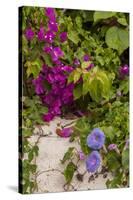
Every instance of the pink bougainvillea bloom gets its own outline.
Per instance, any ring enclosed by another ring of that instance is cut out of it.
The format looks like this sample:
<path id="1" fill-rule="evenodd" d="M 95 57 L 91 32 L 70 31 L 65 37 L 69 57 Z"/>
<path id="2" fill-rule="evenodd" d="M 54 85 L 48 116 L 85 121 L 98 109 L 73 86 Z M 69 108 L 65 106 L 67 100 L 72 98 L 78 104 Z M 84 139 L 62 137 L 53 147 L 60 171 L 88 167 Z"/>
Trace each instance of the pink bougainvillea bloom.
<path id="1" fill-rule="evenodd" d="M 55 34 L 53 32 L 49 31 L 48 30 L 45 34 L 44 38 L 46 42 L 51 43 L 53 43 L 55 36 Z"/>
<path id="2" fill-rule="evenodd" d="M 91 70 L 94 66 L 94 63 L 91 63 L 86 69 L 87 71 Z"/>
<path id="3" fill-rule="evenodd" d="M 60 57 L 64 56 L 64 54 L 60 47 L 56 47 L 52 49 L 54 50 L 51 52 L 51 56 L 53 61 L 57 61 Z"/>
<path id="4" fill-rule="evenodd" d="M 52 52 L 53 48 L 52 46 L 44 46 L 43 51 L 48 54 L 50 54 Z"/>
<path id="5" fill-rule="evenodd" d="M 83 60 L 85 61 L 89 61 L 90 59 L 90 57 L 87 53 L 85 56 L 84 54 Z"/>
<path id="6" fill-rule="evenodd" d="M 54 8 L 46 8 L 45 11 L 46 16 L 52 21 L 55 21 L 56 19 L 55 11 Z"/>
<path id="7" fill-rule="evenodd" d="M 70 137 L 73 132 L 72 128 L 63 128 L 61 131 L 60 136 L 62 137 L 66 137 L 64 138 Z"/>
<path id="8" fill-rule="evenodd" d="M 128 75 L 129 73 L 129 66 L 127 64 L 125 65 L 120 68 L 120 72 L 125 75 Z"/>
<path id="9" fill-rule="evenodd" d="M 79 66 L 80 64 L 80 63 L 79 59 L 75 58 L 73 62 L 73 63 L 75 66 Z"/>
<path id="10" fill-rule="evenodd" d="M 37 35 L 38 35 L 38 39 L 39 41 L 43 41 L 44 39 L 45 33 L 44 32 L 44 28 L 42 27 L 40 27 L 40 29 Z"/>
<path id="11" fill-rule="evenodd" d="M 125 65 L 120 67 L 119 70 L 119 76 L 122 80 L 123 79 L 127 76 L 129 75 L 129 67 L 126 63 Z"/>
<path id="12" fill-rule="evenodd" d="M 26 35 L 27 40 L 32 40 L 34 36 L 34 33 L 32 29 L 31 28 L 27 28 L 25 32 L 25 37 Z"/>
<path id="13" fill-rule="evenodd" d="M 61 69 L 64 71 L 68 72 L 72 72 L 73 71 L 73 67 L 71 66 L 65 65 L 64 67 L 63 65 Z"/>
<path id="14" fill-rule="evenodd" d="M 48 23 L 48 27 L 50 31 L 57 32 L 58 30 L 58 24 L 57 23 L 53 21 L 49 21 Z"/>
<path id="15" fill-rule="evenodd" d="M 54 117 L 51 113 L 48 113 L 43 115 L 43 120 L 47 122 L 51 121 Z"/>
<path id="16" fill-rule="evenodd" d="M 60 34 L 60 40 L 61 42 L 65 42 L 67 39 L 67 32 L 63 32 L 61 33 Z"/>
<path id="17" fill-rule="evenodd" d="M 35 87 L 35 91 L 37 95 L 45 94 L 44 93 L 45 91 L 43 85 L 43 80 L 41 76 L 38 77 L 32 81 L 32 82 Z"/>

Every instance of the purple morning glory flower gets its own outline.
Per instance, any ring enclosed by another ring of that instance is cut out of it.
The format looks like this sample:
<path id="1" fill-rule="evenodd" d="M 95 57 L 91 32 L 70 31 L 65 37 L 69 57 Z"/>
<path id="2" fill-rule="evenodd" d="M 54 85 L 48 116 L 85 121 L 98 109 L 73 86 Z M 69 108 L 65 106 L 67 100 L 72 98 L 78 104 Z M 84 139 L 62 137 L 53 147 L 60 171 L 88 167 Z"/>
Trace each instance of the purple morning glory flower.
<path id="1" fill-rule="evenodd" d="M 110 151 L 114 151 L 112 150 L 116 151 L 117 154 L 120 154 L 120 152 L 116 144 L 110 144 L 108 147 L 109 152 Z"/>
<path id="2" fill-rule="evenodd" d="M 87 144 L 90 148 L 94 149 L 98 149 L 102 148 L 102 147 L 104 144 L 105 140 L 105 136 L 103 132 L 98 128 L 94 128 L 90 134 L 88 135 L 87 140 Z"/>
<path id="3" fill-rule="evenodd" d="M 55 39 L 55 34 L 53 32 L 49 31 L 47 31 L 44 36 L 45 41 L 49 43 L 53 43 L 54 37 Z"/>
<path id="4" fill-rule="evenodd" d="M 38 35 L 38 37 L 39 41 L 43 41 L 44 39 L 45 34 L 44 33 L 44 28 L 42 27 L 40 27 L 40 29 L 37 35 Z"/>
<path id="5" fill-rule="evenodd" d="M 108 147 L 108 148 L 111 152 L 111 150 L 116 150 L 117 149 L 117 145 L 115 144 L 110 144 Z"/>
<path id="6" fill-rule="evenodd" d="M 58 24 L 57 23 L 53 21 L 49 21 L 48 24 L 49 30 L 55 32 L 59 31 L 58 30 Z"/>
<path id="7" fill-rule="evenodd" d="M 79 59 L 75 58 L 73 62 L 73 63 L 75 66 L 79 66 L 80 64 L 80 63 Z"/>
<path id="8" fill-rule="evenodd" d="M 60 136 L 62 137 L 66 137 L 64 138 L 70 137 L 73 132 L 72 128 L 63 128 L 61 131 Z"/>
<path id="9" fill-rule="evenodd" d="M 92 173 L 96 171 L 99 167 L 101 162 L 101 157 L 98 151 L 92 151 L 92 152 L 87 158 L 86 163 L 86 167 L 87 171 Z"/>
<path id="10" fill-rule="evenodd" d="M 61 33 L 60 34 L 60 40 L 61 42 L 65 42 L 67 39 L 67 32 L 63 32 Z"/>
<path id="11" fill-rule="evenodd" d="M 87 62 L 88 61 L 90 60 L 90 57 L 87 53 L 85 56 L 84 54 L 83 60 Z"/>
<path id="12" fill-rule="evenodd" d="M 85 158 L 85 154 L 81 151 L 79 151 L 78 154 L 79 154 L 79 158 L 80 160 L 84 160 Z"/>
<path id="13" fill-rule="evenodd" d="M 56 19 L 55 10 L 52 8 L 46 8 L 45 11 L 46 16 L 52 21 L 55 21 Z"/>
<path id="14" fill-rule="evenodd" d="M 57 61 L 60 57 L 64 56 L 64 54 L 60 47 L 56 47 L 52 49 L 54 50 L 51 52 L 51 56 L 53 61 Z"/>
<path id="15" fill-rule="evenodd" d="M 51 121 L 54 117 L 51 113 L 48 113 L 43 115 L 43 120 L 47 122 Z"/>
<path id="16" fill-rule="evenodd" d="M 27 28 L 25 32 L 25 37 L 26 35 L 27 40 L 32 40 L 34 36 L 34 33 L 32 29 L 31 28 Z"/>

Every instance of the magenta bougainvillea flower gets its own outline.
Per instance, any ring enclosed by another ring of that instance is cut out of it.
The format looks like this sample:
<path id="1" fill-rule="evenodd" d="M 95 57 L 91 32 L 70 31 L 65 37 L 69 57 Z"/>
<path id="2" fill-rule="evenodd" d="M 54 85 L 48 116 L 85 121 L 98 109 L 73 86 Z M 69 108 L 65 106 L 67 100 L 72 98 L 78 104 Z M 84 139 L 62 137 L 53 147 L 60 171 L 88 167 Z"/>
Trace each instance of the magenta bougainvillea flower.
<path id="1" fill-rule="evenodd" d="M 34 33 L 32 29 L 31 28 L 27 28 L 25 32 L 25 37 L 26 35 L 27 40 L 32 40 L 34 36 Z"/>
<path id="2" fill-rule="evenodd" d="M 44 46 L 43 51 L 48 54 L 50 54 L 52 52 L 53 48 L 52 46 Z"/>
<path id="3" fill-rule="evenodd" d="M 45 36 L 44 29 L 43 27 L 40 27 L 40 29 L 37 35 L 38 35 L 38 39 L 39 41 L 43 41 Z"/>
<path id="4" fill-rule="evenodd" d="M 66 66 L 62 66 L 61 69 L 66 72 L 72 72 L 73 71 L 73 67 L 72 66 L 64 65 Z"/>
<path id="5" fill-rule="evenodd" d="M 46 8 L 45 11 L 46 16 L 52 21 L 55 21 L 56 19 L 55 9 L 53 8 Z"/>
<path id="6" fill-rule="evenodd" d="M 101 162 L 101 157 L 98 151 L 92 151 L 90 155 L 87 157 L 86 162 L 86 167 L 87 171 L 92 173 L 96 171 L 99 167 Z"/>
<path id="7" fill-rule="evenodd" d="M 67 32 L 63 32 L 61 33 L 60 34 L 60 40 L 61 42 L 65 42 L 67 39 Z"/>
<path id="8" fill-rule="evenodd" d="M 44 36 L 45 41 L 49 43 L 53 43 L 55 36 L 55 34 L 51 31 L 47 31 Z"/>
<path id="9" fill-rule="evenodd" d="M 64 54 L 60 47 L 54 47 L 52 52 L 51 50 L 51 57 L 53 61 L 56 61 L 60 58 L 64 56 Z"/>
<path id="10" fill-rule="evenodd" d="M 103 132 L 98 128 L 94 128 L 90 134 L 88 135 L 87 140 L 87 144 L 90 148 L 94 149 L 98 149 L 102 148 L 102 147 L 104 144 L 105 140 L 105 136 Z"/>
<path id="11" fill-rule="evenodd" d="M 62 107 L 65 105 L 69 106 L 70 105 L 73 103 L 73 94 L 74 84 L 67 84 L 67 73 L 70 73 L 71 70 L 73 70 L 72 66 L 64 66 L 60 65 L 52 67 L 48 67 L 47 65 L 43 65 L 42 69 L 39 75 L 33 82 L 33 85 L 34 83 L 36 93 L 39 95 L 42 101 L 48 108 L 48 113 L 43 116 L 44 121 L 50 121 L 48 120 L 53 119 L 54 116 L 57 116 L 61 114 Z M 50 86 L 50 90 L 46 87 L 49 85 Z M 46 86 L 45 88 L 45 83 L 47 83 Z"/>
<path id="12" fill-rule="evenodd" d="M 48 27 L 50 31 L 57 32 L 58 30 L 58 24 L 57 23 L 53 21 L 49 21 L 48 23 Z"/>
<path id="13" fill-rule="evenodd" d="M 43 116 L 43 120 L 47 122 L 49 122 L 55 117 L 50 113 L 45 114 Z"/>
<path id="14" fill-rule="evenodd" d="M 122 80 L 123 79 L 127 76 L 129 75 L 129 66 L 126 64 L 122 66 L 119 68 L 119 76 Z"/>
<path id="15" fill-rule="evenodd" d="M 79 59 L 75 58 L 73 62 L 73 63 L 75 66 L 79 66 L 80 64 L 80 63 Z"/>
<path id="16" fill-rule="evenodd" d="M 40 76 L 38 77 L 32 81 L 34 86 L 35 86 L 35 91 L 37 95 L 41 95 L 44 94 L 44 90 L 45 92 L 43 85 L 43 78 Z"/>
<path id="17" fill-rule="evenodd" d="M 94 63 L 91 63 L 86 69 L 87 71 L 91 70 L 94 66 Z"/>
<path id="18" fill-rule="evenodd" d="M 61 131 L 60 136 L 62 137 L 66 137 L 64 138 L 70 137 L 73 132 L 72 128 L 63 128 Z"/>
<path id="19" fill-rule="evenodd" d="M 90 57 L 87 53 L 85 56 L 84 54 L 83 60 L 85 61 L 89 61 L 90 59 Z"/>

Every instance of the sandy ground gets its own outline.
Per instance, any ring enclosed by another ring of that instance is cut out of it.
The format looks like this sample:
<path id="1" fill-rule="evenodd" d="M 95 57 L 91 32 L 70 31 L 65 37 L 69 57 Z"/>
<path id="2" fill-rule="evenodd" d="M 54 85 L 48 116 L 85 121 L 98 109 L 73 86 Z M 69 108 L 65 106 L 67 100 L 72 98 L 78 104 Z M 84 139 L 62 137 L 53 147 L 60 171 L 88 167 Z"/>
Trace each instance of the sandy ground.
<path id="1" fill-rule="evenodd" d="M 43 131 L 41 133 L 41 137 L 38 136 L 38 131 L 37 127 L 34 133 L 34 135 L 30 138 L 31 142 L 35 142 L 39 139 L 39 154 L 37 158 L 36 159 L 36 163 L 38 167 L 38 175 L 36 178 L 38 185 L 38 190 L 34 192 L 36 193 L 51 192 L 61 192 L 67 190 L 71 191 L 72 190 L 80 190 L 101 189 L 106 189 L 106 185 L 105 183 L 111 176 L 108 172 L 103 173 L 99 173 L 101 172 L 101 168 L 99 169 L 97 173 L 93 175 L 93 174 L 86 173 L 84 176 L 82 181 L 78 180 L 77 176 L 78 172 L 81 174 L 85 172 L 85 161 L 79 161 L 78 166 L 78 170 L 75 174 L 72 180 L 72 184 L 68 189 L 66 185 L 64 187 L 65 181 L 64 176 L 60 173 L 64 171 L 65 166 L 61 164 L 60 160 L 63 158 L 64 154 L 68 149 L 70 147 L 75 147 L 79 150 L 80 150 L 80 146 L 79 146 L 78 142 L 74 142 L 70 143 L 68 138 L 62 138 L 58 136 L 55 132 L 56 128 L 57 128 L 57 124 L 65 125 L 75 121 L 56 118 L 56 119 L 52 121 L 49 125 L 46 125 L 42 127 Z"/>

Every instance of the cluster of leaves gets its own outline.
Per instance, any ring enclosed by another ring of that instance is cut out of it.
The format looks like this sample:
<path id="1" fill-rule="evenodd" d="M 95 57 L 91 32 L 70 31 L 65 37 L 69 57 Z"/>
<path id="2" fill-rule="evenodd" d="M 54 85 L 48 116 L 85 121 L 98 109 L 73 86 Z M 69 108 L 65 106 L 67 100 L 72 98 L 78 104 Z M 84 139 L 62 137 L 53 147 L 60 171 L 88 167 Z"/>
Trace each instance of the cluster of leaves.
<path id="1" fill-rule="evenodd" d="M 66 168 L 64 170 L 64 175 L 66 182 L 66 184 L 70 184 L 72 180 L 74 174 L 77 168 L 76 164 L 73 162 L 73 159 L 78 156 L 76 154 L 76 149 L 73 147 L 69 147 L 67 151 L 64 155 L 62 160 L 61 161 L 62 165 L 63 164 L 67 163 Z"/>
<path id="2" fill-rule="evenodd" d="M 27 97 L 23 97 L 23 102 L 22 121 L 22 127 L 20 127 L 20 139 L 19 137 L 20 143 L 20 147 L 19 145 L 20 151 L 20 163 L 19 161 L 20 167 L 20 186 L 21 192 L 25 194 L 32 193 L 37 188 L 37 184 L 35 178 L 35 174 L 37 169 L 37 165 L 35 163 L 35 158 L 38 156 L 39 150 L 37 142 L 34 144 L 31 143 L 29 139 L 33 134 L 34 129 L 36 125 L 41 125 L 42 123 L 41 114 L 44 114 L 42 113 L 47 112 L 47 108 L 43 107 L 40 103 L 39 99 L 36 97 L 34 97 L 31 99 Z"/>
<path id="3" fill-rule="evenodd" d="M 88 72 L 85 70 L 84 69 L 84 62 L 81 67 L 83 68 L 76 68 L 70 75 L 68 79 L 68 83 L 72 82 L 72 80 L 75 84 L 82 76 L 83 81 L 75 86 L 74 90 L 74 94 L 75 100 L 83 96 L 83 97 L 89 92 L 90 95 L 92 99 L 93 100 L 97 102 L 98 102 L 104 98 L 107 100 L 109 99 L 110 93 L 111 81 L 108 77 L 106 73 L 102 70 L 101 70 L 96 67 Z"/>

